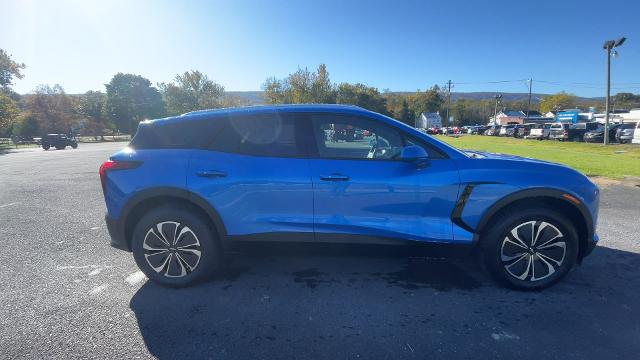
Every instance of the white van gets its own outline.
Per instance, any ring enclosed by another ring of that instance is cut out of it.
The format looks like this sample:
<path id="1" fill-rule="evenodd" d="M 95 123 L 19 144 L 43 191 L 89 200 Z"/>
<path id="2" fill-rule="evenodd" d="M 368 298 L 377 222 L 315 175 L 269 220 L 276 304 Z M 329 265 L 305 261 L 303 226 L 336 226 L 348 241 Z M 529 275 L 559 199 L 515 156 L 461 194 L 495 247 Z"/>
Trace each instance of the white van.
<path id="1" fill-rule="evenodd" d="M 636 125 L 636 126 L 632 140 L 632 143 L 635 144 L 640 144 L 640 123 L 639 121 Z"/>

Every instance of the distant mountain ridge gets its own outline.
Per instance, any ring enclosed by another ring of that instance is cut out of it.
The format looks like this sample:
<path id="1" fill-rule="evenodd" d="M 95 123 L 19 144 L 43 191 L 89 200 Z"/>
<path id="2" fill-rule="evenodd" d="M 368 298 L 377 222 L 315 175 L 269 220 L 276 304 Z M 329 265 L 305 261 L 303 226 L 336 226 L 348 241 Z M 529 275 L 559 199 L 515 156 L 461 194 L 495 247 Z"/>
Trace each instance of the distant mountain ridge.
<path id="1" fill-rule="evenodd" d="M 495 95 L 498 94 L 502 95 L 503 101 L 528 101 L 528 93 L 514 93 L 502 92 L 498 93 L 494 92 L 451 92 L 451 100 L 455 101 L 459 99 L 472 100 L 482 100 L 495 99 Z M 231 97 L 234 97 L 252 104 L 259 105 L 265 103 L 263 96 L 262 98 L 263 91 L 227 91 L 226 94 Z M 604 97 L 595 97 L 591 98 L 587 97 L 577 97 L 578 102 L 604 101 Z M 532 93 L 532 103 L 537 103 L 539 102 L 538 98 L 553 95 L 551 94 Z M 414 94 L 416 92 L 405 91 L 390 92 L 390 93 L 404 95 Z"/>

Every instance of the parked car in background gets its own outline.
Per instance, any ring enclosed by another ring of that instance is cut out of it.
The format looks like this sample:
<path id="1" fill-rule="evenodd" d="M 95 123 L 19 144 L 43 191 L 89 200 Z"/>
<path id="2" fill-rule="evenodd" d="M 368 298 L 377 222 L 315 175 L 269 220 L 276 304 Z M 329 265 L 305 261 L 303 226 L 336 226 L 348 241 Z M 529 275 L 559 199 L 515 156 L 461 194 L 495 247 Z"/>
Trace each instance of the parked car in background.
<path id="1" fill-rule="evenodd" d="M 623 123 L 617 128 L 615 136 L 616 141 L 622 144 L 629 143 L 631 142 L 634 136 L 635 130 L 639 123 Z"/>
<path id="2" fill-rule="evenodd" d="M 69 146 L 75 149 L 79 146 L 75 139 L 64 134 L 47 134 L 42 137 L 40 141 L 43 149 L 46 150 L 51 149 L 49 148 L 54 147 L 58 150 L 62 150 Z"/>
<path id="3" fill-rule="evenodd" d="M 515 130 L 515 126 L 517 125 L 502 125 L 499 131 L 499 136 L 509 136 L 509 137 L 513 136 Z"/>
<path id="4" fill-rule="evenodd" d="M 114 154 L 100 166 L 99 174 L 107 210 L 105 219 L 113 247 L 133 252 L 134 261 L 150 280 L 171 287 L 188 286 L 208 278 L 224 264 L 224 251 L 259 241 L 336 242 L 448 247 L 477 252 L 496 281 L 514 288 L 532 290 L 547 288 L 560 280 L 597 245 L 596 227 L 600 190 L 586 176 L 564 165 L 513 156 L 458 150 L 394 119 L 353 106 L 333 105 L 284 105 L 202 111 L 142 123 L 128 147 Z M 377 141 L 332 142 L 325 133 L 339 127 L 368 131 Z"/>
<path id="5" fill-rule="evenodd" d="M 472 130 L 472 134 L 479 135 L 484 135 L 484 133 L 488 127 L 486 126 L 474 126 Z"/>
<path id="6" fill-rule="evenodd" d="M 520 125 L 516 125 L 514 133 L 514 137 L 519 138 L 523 138 L 529 134 L 531 129 L 535 124 L 522 124 Z"/>
<path id="7" fill-rule="evenodd" d="M 547 123 L 543 124 L 537 124 L 533 125 L 529 133 L 529 135 L 525 136 L 525 138 L 530 139 L 536 139 L 538 140 L 549 139 L 550 131 L 550 130 L 552 123 Z"/>
<path id="8" fill-rule="evenodd" d="M 500 126 L 489 126 L 487 130 L 484 133 L 484 135 L 491 136 L 498 136 L 500 131 Z"/>
<path id="9" fill-rule="evenodd" d="M 564 141 L 570 140 L 573 141 L 583 141 L 584 136 L 586 132 L 597 129 L 600 123 L 594 122 L 590 122 L 586 123 L 582 122 L 583 123 L 570 124 L 572 123 L 555 123 L 551 126 L 550 131 L 549 139 Z"/>
<path id="10" fill-rule="evenodd" d="M 638 122 L 635 129 L 633 138 L 632 138 L 631 142 L 634 144 L 640 144 L 640 122 Z"/>
<path id="11" fill-rule="evenodd" d="M 601 126 L 596 129 L 589 131 L 584 134 L 584 141 L 594 143 L 600 143 L 604 142 L 604 126 Z M 610 124 L 608 131 L 609 142 L 614 142 L 617 129 L 621 125 L 615 124 Z"/>

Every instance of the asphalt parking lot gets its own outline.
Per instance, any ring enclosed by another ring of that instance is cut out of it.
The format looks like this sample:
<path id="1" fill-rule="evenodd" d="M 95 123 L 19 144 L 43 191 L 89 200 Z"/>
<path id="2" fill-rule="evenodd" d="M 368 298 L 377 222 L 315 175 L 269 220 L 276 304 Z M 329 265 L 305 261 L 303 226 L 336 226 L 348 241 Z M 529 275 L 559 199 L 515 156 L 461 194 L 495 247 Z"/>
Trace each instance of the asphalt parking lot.
<path id="1" fill-rule="evenodd" d="M 102 161 L 125 144 L 80 144 L 79 150 L 47 151 L 33 148 L 0 154 L 0 358 L 211 358 L 215 359 L 474 358 L 638 359 L 640 349 L 640 187 L 613 184 L 603 188 L 598 231 L 602 241 L 591 256 L 559 285 L 539 293 L 514 292 L 497 287 L 472 261 L 413 258 L 356 248 L 286 251 L 282 254 L 276 249 L 232 256 L 228 269 L 205 284 L 182 290 L 165 289 L 148 282 L 136 267 L 131 254 L 111 248 L 103 217 L 105 210 L 97 170 Z"/>

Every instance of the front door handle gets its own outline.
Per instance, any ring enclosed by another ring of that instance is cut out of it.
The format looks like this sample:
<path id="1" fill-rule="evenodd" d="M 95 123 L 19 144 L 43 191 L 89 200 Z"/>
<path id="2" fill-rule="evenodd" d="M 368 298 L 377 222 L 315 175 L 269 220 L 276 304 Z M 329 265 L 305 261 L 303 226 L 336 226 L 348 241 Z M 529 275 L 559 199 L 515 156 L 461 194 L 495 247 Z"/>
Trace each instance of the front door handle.
<path id="1" fill-rule="evenodd" d="M 335 174 L 327 175 L 320 175 L 320 180 L 325 181 L 347 181 L 351 178 L 350 177 L 345 175 L 339 174 L 333 173 Z"/>
<path id="2" fill-rule="evenodd" d="M 227 176 L 227 173 L 222 171 L 212 170 L 204 170 L 206 171 L 201 171 L 197 172 L 197 176 L 207 178 L 222 178 Z"/>

